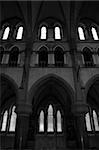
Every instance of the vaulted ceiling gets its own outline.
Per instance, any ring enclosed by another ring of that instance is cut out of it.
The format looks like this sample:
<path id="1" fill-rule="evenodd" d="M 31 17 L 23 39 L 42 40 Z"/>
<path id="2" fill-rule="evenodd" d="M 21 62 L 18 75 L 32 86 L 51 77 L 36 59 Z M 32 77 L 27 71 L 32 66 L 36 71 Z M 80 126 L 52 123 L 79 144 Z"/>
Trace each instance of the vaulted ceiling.
<path id="1" fill-rule="evenodd" d="M 22 1 L 19 0 L 15 1 L 0 1 L 0 8 L 1 12 L 0 23 L 5 22 L 8 20 L 12 23 L 17 21 L 20 20 L 25 24 L 26 28 L 28 31 L 28 33 L 32 32 L 33 33 L 37 24 L 43 20 L 50 17 L 60 21 L 67 29 L 68 30 L 70 30 L 70 26 L 74 23 L 76 25 L 77 25 L 79 21 L 85 19 L 89 19 L 99 24 L 99 1 L 57 1 L 58 0 L 54 1 Z M 8 99 L 13 96 L 15 97 L 15 92 L 13 91 L 13 87 L 7 82 L 8 81 L 2 80 L 1 86 L 2 90 L 2 94 L 0 95 L 3 97 L 2 101 Z M 90 89 L 88 102 L 91 102 L 92 104 L 93 100 L 96 106 L 99 105 L 99 81 L 97 81 L 97 83 L 93 85 L 94 86 Z"/>
<path id="2" fill-rule="evenodd" d="M 67 30 L 69 30 L 73 19 L 75 25 L 81 20 L 85 18 L 86 18 L 90 19 L 99 24 L 99 2 L 97 1 L 57 1 L 59 0 L 51 1 L 22 1 L 16 0 L 18 1 L 0 1 L 0 5 L 2 14 L 0 20 L 0 22 L 7 20 L 11 18 L 18 18 L 22 20 L 25 24 L 26 27 L 28 31 L 34 31 L 36 26 L 38 23 L 39 22 L 45 19 L 50 17 L 54 18 L 58 20 L 68 28 Z"/>

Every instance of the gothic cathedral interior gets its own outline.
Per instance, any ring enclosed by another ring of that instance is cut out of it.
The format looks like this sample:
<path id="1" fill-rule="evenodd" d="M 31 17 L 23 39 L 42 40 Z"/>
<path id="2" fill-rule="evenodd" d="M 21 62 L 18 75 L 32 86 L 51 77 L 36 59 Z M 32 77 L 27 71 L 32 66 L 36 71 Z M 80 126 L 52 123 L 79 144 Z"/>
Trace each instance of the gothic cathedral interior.
<path id="1" fill-rule="evenodd" d="M 0 123 L 0 146 L 1 150 L 99 150 L 99 1 L 54 0 L 25 0 L 27 1 L 19 0 L 6 1 L 0 0 L 0 7 L 1 12 L 0 19 L 0 105 L 0 110 L 1 114 Z"/>

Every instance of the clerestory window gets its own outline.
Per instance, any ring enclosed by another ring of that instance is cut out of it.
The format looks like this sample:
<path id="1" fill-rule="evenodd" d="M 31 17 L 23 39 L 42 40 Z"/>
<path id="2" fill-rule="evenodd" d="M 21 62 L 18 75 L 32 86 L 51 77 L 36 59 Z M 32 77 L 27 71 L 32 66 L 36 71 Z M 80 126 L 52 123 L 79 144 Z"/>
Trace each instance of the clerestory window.
<path id="1" fill-rule="evenodd" d="M 99 38 L 95 27 L 92 27 L 91 29 L 92 35 L 94 40 L 99 40 Z"/>
<path id="2" fill-rule="evenodd" d="M 17 34 L 16 38 L 17 40 L 21 40 L 23 35 L 23 28 L 24 27 L 20 26 L 17 31 Z"/>
<path id="3" fill-rule="evenodd" d="M 82 27 L 78 27 L 78 31 L 79 39 L 81 40 L 85 40 L 85 38 L 84 29 Z"/>
<path id="4" fill-rule="evenodd" d="M 42 26 L 40 30 L 40 39 L 42 40 L 46 40 L 47 38 L 47 27 L 46 26 Z"/>
<path id="5" fill-rule="evenodd" d="M 61 30 L 59 26 L 57 26 L 54 28 L 55 40 L 60 40 L 61 38 Z"/>
<path id="6" fill-rule="evenodd" d="M 9 26 L 5 28 L 2 39 L 5 40 L 7 40 L 9 36 L 10 31 L 10 27 Z"/>

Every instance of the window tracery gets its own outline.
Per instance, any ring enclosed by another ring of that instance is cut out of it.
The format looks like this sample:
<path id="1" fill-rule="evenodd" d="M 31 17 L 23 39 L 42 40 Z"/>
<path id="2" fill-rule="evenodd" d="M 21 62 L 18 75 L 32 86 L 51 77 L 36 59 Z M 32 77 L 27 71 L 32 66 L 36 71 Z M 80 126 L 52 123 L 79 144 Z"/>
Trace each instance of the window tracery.
<path id="1" fill-rule="evenodd" d="M 19 53 L 19 49 L 17 47 L 13 47 L 11 51 L 10 50 L 9 62 L 9 66 L 13 66 L 13 67 L 17 66 L 18 58 Z"/>
<path id="2" fill-rule="evenodd" d="M 54 109 L 52 105 L 50 104 L 47 109 L 47 112 L 45 112 L 42 110 L 40 111 L 39 118 L 39 132 L 43 132 L 54 133 L 54 132 L 61 133 L 62 131 L 62 120 L 61 111 L 59 110 L 57 110 L 55 114 Z M 47 127 L 47 131 L 46 132 L 45 125 Z M 44 116 L 47 115 L 47 118 Z"/>
<path id="3" fill-rule="evenodd" d="M 85 116 L 86 125 L 87 131 L 99 131 L 99 122 L 97 114 L 95 110 L 92 110 L 88 112 Z"/>
<path id="4" fill-rule="evenodd" d="M 15 111 L 16 107 L 15 104 L 14 106 L 10 108 L 5 110 L 2 117 L 1 128 L 1 133 L 2 131 L 5 132 L 15 132 L 16 122 L 17 115 Z M 7 125 L 11 124 L 10 125 L 10 126 Z M 10 110 L 11 108 L 11 112 Z"/>
<path id="5" fill-rule="evenodd" d="M 85 65 L 86 66 L 93 66 L 94 62 L 93 64 L 93 58 L 91 50 L 89 48 L 85 47 L 83 50 L 83 54 Z"/>

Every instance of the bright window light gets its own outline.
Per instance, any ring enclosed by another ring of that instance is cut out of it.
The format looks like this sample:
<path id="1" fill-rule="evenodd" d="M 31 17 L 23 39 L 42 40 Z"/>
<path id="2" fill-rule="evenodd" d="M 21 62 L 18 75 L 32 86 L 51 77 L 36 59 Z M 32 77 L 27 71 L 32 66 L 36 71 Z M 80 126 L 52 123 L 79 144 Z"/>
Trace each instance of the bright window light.
<path id="1" fill-rule="evenodd" d="M 61 39 L 61 35 L 60 28 L 59 27 L 55 27 L 55 39 Z"/>
<path id="2" fill-rule="evenodd" d="M 8 111 L 7 110 L 4 112 L 2 125 L 1 131 L 6 131 L 7 120 L 8 116 Z"/>
<path id="3" fill-rule="evenodd" d="M 94 109 L 93 112 L 93 117 L 94 121 L 95 131 L 99 131 L 99 127 L 97 115 Z"/>
<path id="4" fill-rule="evenodd" d="M 90 117 L 88 112 L 85 117 L 86 123 L 87 131 L 92 131 L 91 126 Z"/>
<path id="5" fill-rule="evenodd" d="M 91 29 L 94 41 L 95 40 L 99 40 L 97 32 L 95 28 L 93 26 Z"/>
<path id="6" fill-rule="evenodd" d="M 18 28 L 18 30 L 16 38 L 16 39 L 20 40 L 18 39 L 22 39 L 23 31 L 23 27 L 22 26 Z"/>
<path id="7" fill-rule="evenodd" d="M 49 132 L 53 132 L 54 131 L 53 122 L 53 109 L 52 105 L 49 105 L 48 112 L 48 127 L 47 131 Z"/>
<path id="8" fill-rule="evenodd" d="M 40 112 L 39 123 L 39 132 L 44 132 L 44 112 L 42 111 Z"/>
<path id="9" fill-rule="evenodd" d="M 78 27 L 78 32 L 80 40 L 85 40 L 84 32 L 82 27 Z"/>
<path id="10" fill-rule="evenodd" d="M 41 27 L 41 33 L 40 37 L 41 35 L 40 39 L 46 39 L 47 35 L 45 34 L 47 34 L 47 30 L 45 26 Z"/>
<path id="11" fill-rule="evenodd" d="M 62 125 L 61 114 L 59 110 L 57 112 L 57 132 L 62 132 Z"/>
<path id="12" fill-rule="evenodd" d="M 15 131 L 16 124 L 16 120 L 17 116 L 15 112 L 15 108 L 17 107 L 13 106 L 12 111 L 11 119 L 10 122 L 10 126 L 9 131 Z"/>
<path id="13" fill-rule="evenodd" d="M 3 40 L 7 40 L 9 35 L 10 29 L 11 28 L 7 27 L 6 28 L 4 32 L 2 40 L 3 38 Z"/>

